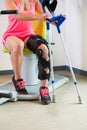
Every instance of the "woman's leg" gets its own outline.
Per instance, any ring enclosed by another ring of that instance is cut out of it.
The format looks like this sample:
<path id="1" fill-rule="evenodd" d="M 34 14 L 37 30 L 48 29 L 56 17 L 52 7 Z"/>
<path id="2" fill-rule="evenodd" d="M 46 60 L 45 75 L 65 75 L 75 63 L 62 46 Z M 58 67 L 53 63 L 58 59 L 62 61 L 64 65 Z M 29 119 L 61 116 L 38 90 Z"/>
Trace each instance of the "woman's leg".
<path id="1" fill-rule="evenodd" d="M 39 92 L 40 92 L 41 100 L 42 104 L 46 104 L 45 105 L 50 103 L 51 101 L 51 99 L 49 93 L 48 85 L 48 81 L 50 77 L 50 60 L 49 53 L 48 44 L 45 39 L 44 40 L 41 36 L 37 35 L 35 36 L 31 36 L 27 41 L 26 46 L 31 50 L 38 55 L 39 60 L 38 61 L 38 65 L 39 71 L 38 78 L 39 78 L 41 82 Z"/>
<path id="2" fill-rule="evenodd" d="M 22 40 L 14 36 L 11 36 L 6 39 L 5 47 L 11 52 L 10 56 L 13 69 L 15 77 L 15 80 L 20 79 L 21 79 L 21 68 L 23 57 L 23 52 L 24 44 Z"/>
<path id="3" fill-rule="evenodd" d="M 13 66 L 14 76 L 12 78 L 13 83 L 15 88 L 18 93 L 24 94 L 28 94 L 27 90 L 25 88 L 25 83 L 22 78 L 21 75 L 21 68 L 22 64 L 23 56 L 24 42 L 20 39 L 14 36 L 11 36 L 6 39 L 5 47 L 11 52 L 10 56 L 12 65 Z"/>
<path id="4" fill-rule="evenodd" d="M 43 53 L 42 58 L 43 58 L 47 61 L 49 61 L 49 54 L 47 46 L 43 44 L 42 44 L 37 48 L 40 49 L 41 49 Z M 48 86 L 48 79 L 44 79 L 46 80 L 41 80 L 41 86 Z M 45 70 L 47 74 L 48 74 L 50 70 L 49 69 L 47 66 L 45 69 L 44 67 L 44 72 Z"/>
<path id="5" fill-rule="evenodd" d="M 42 50 L 42 57 L 40 57 L 46 60 L 42 60 L 40 65 L 44 66 L 43 67 L 43 70 L 41 71 L 43 71 L 41 75 L 43 75 L 40 77 L 44 77 L 44 73 L 46 77 L 44 78 L 46 79 L 41 79 L 41 83 L 39 91 L 40 91 L 41 100 L 42 104 L 47 105 L 51 103 L 51 99 L 49 93 L 48 85 L 48 81 L 50 73 L 50 66 L 49 68 L 50 64 L 49 53 L 49 51 L 46 45 L 42 44 L 37 48 L 41 50 Z M 42 64 L 47 64 L 45 66 Z M 45 67 L 46 66 L 48 67 Z"/>

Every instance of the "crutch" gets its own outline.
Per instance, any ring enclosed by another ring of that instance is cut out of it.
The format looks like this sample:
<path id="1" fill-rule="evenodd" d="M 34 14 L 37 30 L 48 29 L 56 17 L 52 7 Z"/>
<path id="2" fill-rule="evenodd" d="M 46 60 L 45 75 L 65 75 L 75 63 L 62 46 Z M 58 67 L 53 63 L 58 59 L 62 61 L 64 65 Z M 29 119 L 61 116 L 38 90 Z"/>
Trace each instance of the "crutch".
<path id="1" fill-rule="evenodd" d="M 48 22 L 47 25 L 47 40 L 49 44 L 49 48 L 50 56 L 50 65 L 51 73 L 51 77 L 52 91 L 52 102 L 55 103 L 57 102 L 55 88 L 55 83 L 54 76 L 53 63 L 53 54 L 51 42 L 52 42 L 50 38 L 50 33 L 51 35 L 50 30 L 50 26 Z"/>
<path id="2" fill-rule="evenodd" d="M 55 16 L 52 18 L 47 20 L 50 22 L 55 22 L 56 24 L 57 29 L 60 36 L 61 40 L 62 41 L 65 52 L 66 56 L 70 69 L 71 73 L 74 83 L 78 96 L 78 100 L 80 104 L 82 104 L 82 100 L 78 86 L 78 84 L 74 73 L 70 59 L 67 47 L 62 34 L 60 29 L 60 25 L 65 21 L 66 17 L 67 16 L 61 15 L 57 16 L 55 18 Z"/>
<path id="3" fill-rule="evenodd" d="M 74 83 L 78 96 L 79 103 L 82 104 L 82 101 L 80 93 L 78 86 L 78 85 L 74 72 L 72 68 L 72 66 L 69 55 L 68 50 L 66 46 L 65 42 L 60 29 L 60 25 L 65 21 L 66 17 L 62 15 L 58 16 L 55 17 L 54 12 L 55 9 L 57 4 L 57 0 L 42 0 L 41 3 L 42 1 L 43 10 L 45 10 L 45 5 L 47 7 L 51 14 L 52 14 L 53 18 L 47 20 L 51 23 L 51 22 L 55 22 L 56 24 L 57 29 L 60 36 L 61 40 L 63 44 L 63 45 L 66 55 L 69 65 L 72 76 Z M 55 96 L 54 82 L 54 77 L 52 74 L 53 80 L 52 82 L 53 86 L 53 99 L 55 99 L 54 96 L 55 98 L 54 94 Z M 52 70 L 53 66 L 52 68 L 53 64 L 52 66 L 53 61 L 52 63 L 52 57 L 51 60 L 51 68 L 53 73 L 53 68 Z M 51 49 L 50 52 L 51 54 Z"/>

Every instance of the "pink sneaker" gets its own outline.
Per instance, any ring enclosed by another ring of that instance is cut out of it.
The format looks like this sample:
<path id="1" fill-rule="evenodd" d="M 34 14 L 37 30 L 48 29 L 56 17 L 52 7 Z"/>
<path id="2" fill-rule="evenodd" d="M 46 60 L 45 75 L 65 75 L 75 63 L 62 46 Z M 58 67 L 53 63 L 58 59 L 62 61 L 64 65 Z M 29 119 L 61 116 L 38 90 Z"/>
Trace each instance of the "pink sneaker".
<path id="1" fill-rule="evenodd" d="M 12 81 L 17 92 L 21 94 L 28 94 L 27 90 L 25 88 L 25 81 L 22 80 L 24 79 L 18 79 L 16 82 L 15 77 L 14 75 L 12 78 Z"/>
<path id="2" fill-rule="evenodd" d="M 47 87 L 41 87 L 39 91 L 40 91 L 41 100 L 42 104 L 47 105 L 51 103 L 51 99 L 49 95 L 49 92 Z"/>

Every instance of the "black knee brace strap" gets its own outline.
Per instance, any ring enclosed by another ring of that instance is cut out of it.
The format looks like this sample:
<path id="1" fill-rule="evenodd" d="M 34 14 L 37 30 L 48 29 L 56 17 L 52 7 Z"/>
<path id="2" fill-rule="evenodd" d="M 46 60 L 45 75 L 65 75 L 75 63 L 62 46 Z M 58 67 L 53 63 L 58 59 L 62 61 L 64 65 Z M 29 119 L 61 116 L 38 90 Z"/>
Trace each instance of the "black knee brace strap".
<path id="1" fill-rule="evenodd" d="M 32 36 L 28 39 L 27 44 L 26 44 L 29 49 L 35 53 L 40 57 L 41 57 L 43 53 L 41 49 L 37 49 L 42 43 L 45 44 L 48 48 L 47 44 L 48 46 L 48 42 L 39 35 L 34 35 Z"/>
<path id="2" fill-rule="evenodd" d="M 49 81 L 50 75 L 50 61 L 46 61 L 45 59 L 41 58 L 40 58 L 38 62 L 39 72 L 38 78 L 41 80 L 43 80 L 48 79 Z M 45 69 L 46 68 L 48 67 L 49 71 L 49 73 L 46 72 Z"/>
<path id="3" fill-rule="evenodd" d="M 36 41 L 33 37 L 32 39 L 33 35 L 32 37 L 28 39 L 27 43 L 27 47 L 36 54 L 40 57 L 42 56 L 42 50 L 41 49 L 37 49 L 39 45 L 39 43 L 38 45 Z"/>

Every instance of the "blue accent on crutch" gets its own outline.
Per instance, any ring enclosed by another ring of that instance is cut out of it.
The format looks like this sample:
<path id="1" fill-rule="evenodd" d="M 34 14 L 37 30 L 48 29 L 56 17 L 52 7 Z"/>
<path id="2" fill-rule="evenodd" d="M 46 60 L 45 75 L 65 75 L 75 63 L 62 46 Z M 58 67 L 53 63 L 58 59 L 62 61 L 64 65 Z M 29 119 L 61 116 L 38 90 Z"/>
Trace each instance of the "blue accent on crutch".
<path id="1" fill-rule="evenodd" d="M 53 85 L 55 83 L 53 79 L 52 82 Z"/>
<path id="2" fill-rule="evenodd" d="M 74 85 L 77 85 L 77 82 L 74 82 Z"/>
<path id="3" fill-rule="evenodd" d="M 47 19 L 47 21 L 51 23 L 51 22 L 55 22 L 56 24 L 56 26 L 59 34 L 60 32 L 61 34 L 60 25 L 65 21 L 66 17 L 66 16 L 61 14 L 57 16 L 53 16 L 51 19 Z"/>

